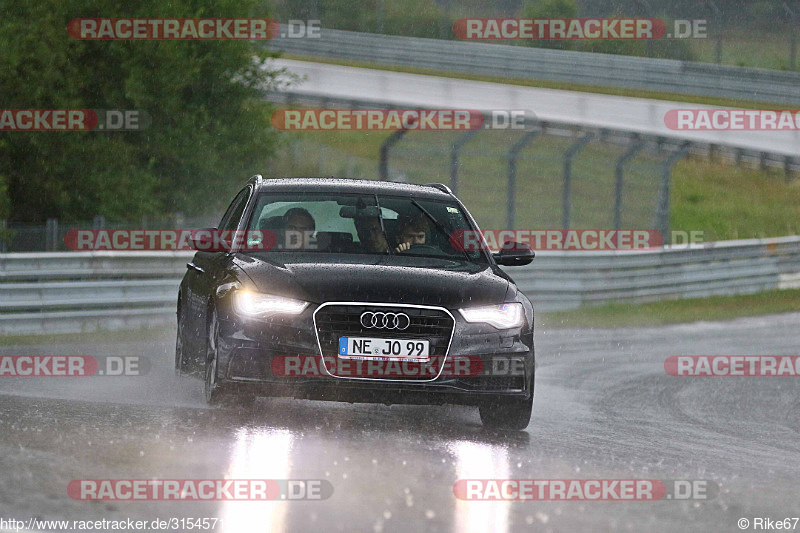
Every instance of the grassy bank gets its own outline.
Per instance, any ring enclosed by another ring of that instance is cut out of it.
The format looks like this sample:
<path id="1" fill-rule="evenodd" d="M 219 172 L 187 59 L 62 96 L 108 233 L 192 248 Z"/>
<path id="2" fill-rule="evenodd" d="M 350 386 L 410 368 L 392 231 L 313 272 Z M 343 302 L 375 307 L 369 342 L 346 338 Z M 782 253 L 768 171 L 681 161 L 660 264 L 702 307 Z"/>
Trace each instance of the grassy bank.
<path id="1" fill-rule="evenodd" d="M 629 327 L 639 327 L 702 321 L 717 321 L 750 316 L 755 316 L 800 311 L 800 289 L 768 291 L 752 295 L 720 296 L 703 298 L 665 301 L 641 304 L 629 304 L 617 303 L 568 311 L 545 313 L 539 313 L 539 321 L 544 328 Z"/>

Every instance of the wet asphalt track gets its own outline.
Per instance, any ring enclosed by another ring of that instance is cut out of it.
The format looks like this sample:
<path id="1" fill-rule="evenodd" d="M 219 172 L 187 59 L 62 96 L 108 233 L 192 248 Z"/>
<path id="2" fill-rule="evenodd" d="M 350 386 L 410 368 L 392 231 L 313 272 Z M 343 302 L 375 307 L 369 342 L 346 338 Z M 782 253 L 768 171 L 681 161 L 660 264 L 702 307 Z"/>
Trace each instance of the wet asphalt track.
<path id="1" fill-rule="evenodd" d="M 161 333 L 133 342 L 1 347 L 2 354 L 148 355 L 154 363 L 151 373 L 139 378 L 3 378 L 0 382 L 0 518 L 92 519 L 198 517 L 223 518 L 225 532 L 294 531 L 739 531 L 737 519 L 800 517 L 800 378 L 677 378 L 666 375 L 662 363 L 670 354 L 800 355 L 800 313 L 720 323 L 624 330 L 537 330 L 538 366 L 533 420 L 527 431 L 506 433 L 481 429 L 477 411 L 471 408 L 364 405 L 261 399 L 252 413 L 204 407 L 200 381 L 172 375 L 173 336 Z M 70 480 L 85 478 L 226 478 L 328 479 L 334 487 L 333 497 L 324 501 L 283 502 L 86 502 L 69 499 L 65 490 Z M 453 483 L 464 478 L 599 478 L 708 479 L 720 485 L 720 494 L 710 501 L 604 502 L 465 502 L 454 498 Z"/>

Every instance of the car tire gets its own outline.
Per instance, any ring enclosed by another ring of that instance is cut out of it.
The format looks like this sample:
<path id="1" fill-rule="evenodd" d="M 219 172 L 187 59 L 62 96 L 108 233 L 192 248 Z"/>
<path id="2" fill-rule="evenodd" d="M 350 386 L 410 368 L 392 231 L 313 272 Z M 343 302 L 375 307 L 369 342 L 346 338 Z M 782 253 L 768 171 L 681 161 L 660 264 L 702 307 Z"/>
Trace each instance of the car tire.
<path id="1" fill-rule="evenodd" d="M 529 424 L 532 413 L 532 398 L 528 400 L 511 400 L 497 401 L 479 406 L 480 417 L 482 422 L 485 427 L 513 430 L 524 430 Z"/>
<path id="2" fill-rule="evenodd" d="M 228 407 L 236 407 L 246 409 L 251 408 L 255 402 L 256 396 L 252 394 L 238 391 L 231 385 L 219 383 L 218 352 L 217 354 L 219 327 L 216 312 L 211 309 L 208 329 L 207 350 L 204 379 L 204 398 L 207 404 Z"/>
<path id="3" fill-rule="evenodd" d="M 532 375 L 530 385 L 530 396 L 528 399 L 506 398 L 498 398 L 479 406 L 480 419 L 485 427 L 513 430 L 524 430 L 529 424 L 532 416 L 534 383 L 534 379 Z"/>
<path id="4" fill-rule="evenodd" d="M 175 355 L 175 375 L 179 377 L 185 373 L 185 359 L 184 355 L 185 351 L 184 344 L 184 335 L 183 330 L 184 326 L 180 317 L 180 312 L 178 312 L 176 340 Z"/>
<path id="5" fill-rule="evenodd" d="M 207 350 L 205 359 L 204 382 L 204 396 L 205 402 L 209 405 L 217 405 L 223 403 L 227 399 L 224 388 L 218 381 L 219 376 L 217 347 L 218 343 L 218 322 L 215 309 L 211 308 L 209 312 L 209 316 L 206 342 Z"/>

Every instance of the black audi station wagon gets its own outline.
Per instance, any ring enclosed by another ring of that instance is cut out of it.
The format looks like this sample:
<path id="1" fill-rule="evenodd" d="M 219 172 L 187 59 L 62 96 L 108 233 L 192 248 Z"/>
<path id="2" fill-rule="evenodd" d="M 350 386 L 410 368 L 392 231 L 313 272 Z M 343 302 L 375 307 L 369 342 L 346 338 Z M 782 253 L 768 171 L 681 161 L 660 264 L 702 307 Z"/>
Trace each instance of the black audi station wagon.
<path id="1" fill-rule="evenodd" d="M 305 399 L 380 403 L 457 404 L 478 406 L 483 425 L 524 430 L 532 414 L 535 369 L 532 304 L 500 266 L 525 265 L 534 258 L 530 249 L 512 242 L 494 254 L 484 246 L 465 246 L 459 236 L 479 234 L 478 226 L 463 204 L 442 184 L 417 185 L 376 181 L 324 178 L 267 179 L 254 175 L 232 201 L 217 229 L 194 232 L 192 241 L 196 251 L 180 286 L 177 308 L 178 327 L 175 364 L 177 372 L 203 376 L 206 401 L 244 404 L 260 396 L 286 396 Z M 210 235 L 221 234 L 228 247 L 214 247 Z"/>

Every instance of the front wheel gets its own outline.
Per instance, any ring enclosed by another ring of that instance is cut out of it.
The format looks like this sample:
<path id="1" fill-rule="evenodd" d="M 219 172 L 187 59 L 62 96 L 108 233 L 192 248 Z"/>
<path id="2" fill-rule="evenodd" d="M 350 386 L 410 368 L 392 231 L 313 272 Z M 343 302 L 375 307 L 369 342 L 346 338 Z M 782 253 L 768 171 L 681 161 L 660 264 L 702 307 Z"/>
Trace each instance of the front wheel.
<path id="1" fill-rule="evenodd" d="M 180 313 L 178 313 L 175 355 L 175 376 L 183 376 L 185 369 L 184 344 L 183 323 L 180 317 Z"/>
<path id="2" fill-rule="evenodd" d="M 215 355 L 212 361 L 207 361 L 206 363 L 204 385 L 204 397 L 207 404 L 214 405 L 219 403 L 223 396 L 222 391 L 217 381 L 217 359 Z"/>
<path id="3" fill-rule="evenodd" d="M 533 402 L 532 397 L 527 400 L 510 400 L 498 401 L 479 406 L 480 417 L 484 426 L 488 427 L 513 430 L 523 430 L 528 426 L 532 415 L 532 410 Z"/>
<path id="4" fill-rule="evenodd" d="M 253 395 L 245 392 L 238 392 L 230 388 L 230 386 L 219 382 L 218 353 L 219 325 L 215 310 L 210 315 L 207 344 L 208 350 L 206 359 L 204 385 L 204 399 L 208 405 L 237 406 L 243 408 L 251 408 L 257 398 Z"/>
<path id="5" fill-rule="evenodd" d="M 531 377 L 530 397 L 528 399 L 506 398 L 499 398 L 488 402 L 479 406 L 480 419 L 485 427 L 513 430 L 523 430 L 529 425 L 532 414 L 534 390 L 534 378 Z"/>
<path id="6" fill-rule="evenodd" d="M 219 328 L 216 313 L 213 309 L 210 313 L 207 335 L 207 353 L 205 358 L 204 389 L 204 398 L 207 404 L 214 405 L 221 403 L 225 396 L 224 392 L 218 381 L 218 356 L 217 352 Z"/>

